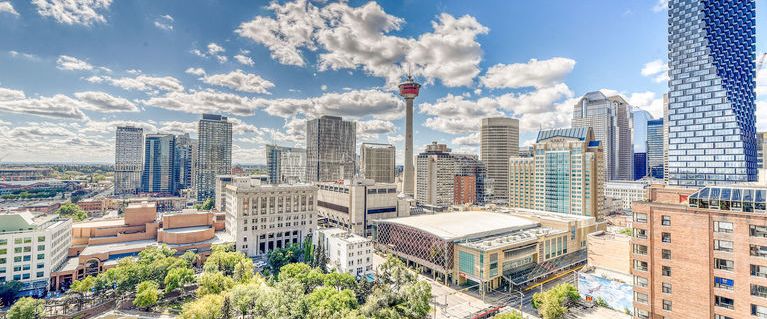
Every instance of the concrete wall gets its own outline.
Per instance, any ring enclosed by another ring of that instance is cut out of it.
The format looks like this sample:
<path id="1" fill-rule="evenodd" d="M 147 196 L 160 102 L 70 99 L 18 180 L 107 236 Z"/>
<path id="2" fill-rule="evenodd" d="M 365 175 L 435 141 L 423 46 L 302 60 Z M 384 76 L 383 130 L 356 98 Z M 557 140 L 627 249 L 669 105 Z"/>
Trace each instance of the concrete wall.
<path id="1" fill-rule="evenodd" d="M 608 233 L 601 231 L 588 235 L 587 239 L 588 257 L 588 265 L 624 274 L 630 274 L 630 245 L 631 237 L 622 234 Z"/>

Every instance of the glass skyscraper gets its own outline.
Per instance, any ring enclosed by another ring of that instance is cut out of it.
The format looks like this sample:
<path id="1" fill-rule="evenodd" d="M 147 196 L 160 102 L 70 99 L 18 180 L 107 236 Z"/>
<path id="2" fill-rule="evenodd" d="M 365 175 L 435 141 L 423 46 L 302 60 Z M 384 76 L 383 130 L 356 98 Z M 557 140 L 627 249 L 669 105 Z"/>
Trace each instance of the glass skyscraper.
<path id="1" fill-rule="evenodd" d="M 197 200 L 201 202 L 209 198 L 215 198 L 215 181 L 217 175 L 224 175 L 231 174 L 232 156 L 232 122 L 229 122 L 225 116 L 210 114 L 203 114 L 201 119 L 198 123 L 198 146 L 197 151 L 195 184 Z"/>
<path id="2" fill-rule="evenodd" d="M 145 153 L 144 168 L 141 181 L 142 185 L 142 192 L 149 193 L 171 195 L 176 195 L 177 175 L 175 156 L 176 146 L 175 136 L 170 134 L 147 134 L 145 140 Z"/>
<path id="3" fill-rule="evenodd" d="M 669 185 L 698 186 L 727 183 L 753 181 L 757 179 L 756 154 L 755 106 L 755 0 L 670 0 L 668 22 L 669 88 L 668 141 Z"/>
<path id="4" fill-rule="evenodd" d="M 655 120 L 649 120 L 647 123 L 647 167 L 649 171 L 649 175 L 654 178 L 663 179 L 664 177 L 664 165 L 663 142 L 663 119 L 659 119 Z"/>

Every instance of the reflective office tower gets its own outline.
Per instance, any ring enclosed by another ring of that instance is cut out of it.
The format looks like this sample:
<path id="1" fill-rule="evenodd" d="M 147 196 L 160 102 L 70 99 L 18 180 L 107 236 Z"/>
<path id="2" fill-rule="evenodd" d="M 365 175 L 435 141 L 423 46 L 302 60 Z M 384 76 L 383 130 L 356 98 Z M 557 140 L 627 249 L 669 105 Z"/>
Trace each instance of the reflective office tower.
<path id="1" fill-rule="evenodd" d="M 510 165 L 509 203 L 511 207 L 535 209 L 568 214 L 590 216 L 601 219 L 604 211 L 604 190 L 603 155 L 600 141 L 596 140 L 591 128 L 571 128 L 540 131 L 533 149 L 534 154 L 533 158 L 511 158 Z"/>
<path id="2" fill-rule="evenodd" d="M 508 168 L 509 158 L 519 156 L 519 119 L 505 118 L 501 117 L 499 118 L 488 118 L 482 119 L 480 133 L 480 159 L 487 165 L 487 177 L 493 180 L 494 199 L 503 203 L 507 203 L 508 197 L 508 179 L 509 175 Z"/>
<path id="3" fill-rule="evenodd" d="M 660 179 L 664 179 L 664 163 L 663 140 L 663 134 L 664 122 L 661 118 L 656 120 L 651 120 L 647 122 L 647 140 L 646 144 L 647 152 L 647 168 L 651 177 Z"/>
<path id="4" fill-rule="evenodd" d="M 350 179 L 354 176 L 355 170 L 356 148 L 356 123 L 352 121 L 344 121 L 341 117 L 331 116 L 323 116 L 319 118 L 307 121 L 306 134 L 306 174 L 308 182 L 327 181 L 333 181 L 341 179 Z"/>
<path id="5" fill-rule="evenodd" d="M 767 132 L 760 132 L 758 133 L 757 134 L 757 167 L 760 168 L 767 168 L 767 163 L 765 163 L 764 158 L 764 150 L 767 149 Z"/>
<path id="6" fill-rule="evenodd" d="M 634 180 L 642 179 L 648 175 L 647 160 L 647 152 L 635 152 L 634 155 Z"/>
<path id="7" fill-rule="evenodd" d="M 362 143 L 360 147 L 360 171 L 365 179 L 371 179 L 378 183 L 395 183 L 395 161 L 396 153 L 395 146 L 388 144 Z"/>
<path id="8" fill-rule="evenodd" d="M 115 155 L 114 180 L 114 195 L 136 194 L 141 187 L 141 174 L 143 163 L 144 152 L 143 129 L 134 127 L 117 127 L 116 132 Z"/>
<path id="9" fill-rule="evenodd" d="M 582 128 L 591 127 L 596 140 L 600 141 L 603 147 L 605 159 L 605 179 L 610 180 L 633 180 L 633 140 L 631 107 L 621 96 L 608 97 L 597 90 L 584 95 L 574 107 L 572 128 Z"/>
<path id="10" fill-rule="evenodd" d="M 226 175 L 231 173 L 232 157 L 232 123 L 227 121 L 227 117 L 210 114 L 203 114 L 201 119 L 198 123 L 198 143 L 197 160 L 196 183 L 197 201 L 203 201 L 209 198 L 215 198 L 215 179 L 216 175 Z"/>
<path id="11" fill-rule="evenodd" d="M 668 93 L 663 94 L 663 151 L 664 169 L 663 174 L 664 184 L 668 185 L 669 179 L 669 116 L 669 106 Z"/>
<path id="12" fill-rule="evenodd" d="M 286 147 L 274 145 L 266 145 L 265 150 L 266 154 L 267 168 L 269 183 L 274 184 L 289 183 L 289 184 L 306 182 L 306 150 L 302 148 Z"/>
<path id="13" fill-rule="evenodd" d="M 176 162 L 175 152 L 176 148 L 175 141 L 175 136 L 170 134 L 147 134 L 145 140 L 145 151 L 144 168 L 141 181 L 142 187 L 142 192 L 148 193 L 172 195 L 176 194 L 177 171 L 175 167 Z"/>
<path id="14" fill-rule="evenodd" d="M 669 80 L 669 185 L 698 186 L 727 183 L 753 181 L 757 179 L 756 154 L 755 107 L 755 0 L 670 0 L 669 5 L 668 28 Z"/>
<path id="15" fill-rule="evenodd" d="M 178 189 L 186 189 L 192 187 L 192 182 L 194 177 L 193 173 L 194 161 L 194 141 L 190 138 L 188 133 L 176 136 L 175 165 L 177 180 L 176 182 Z"/>

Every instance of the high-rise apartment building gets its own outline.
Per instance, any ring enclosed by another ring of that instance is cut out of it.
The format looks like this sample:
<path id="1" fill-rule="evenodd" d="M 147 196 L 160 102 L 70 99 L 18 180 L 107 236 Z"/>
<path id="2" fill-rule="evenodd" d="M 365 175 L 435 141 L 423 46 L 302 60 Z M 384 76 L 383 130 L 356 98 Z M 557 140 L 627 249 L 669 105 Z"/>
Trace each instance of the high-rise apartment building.
<path id="1" fill-rule="evenodd" d="M 501 118 L 486 118 L 481 120 L 480 135 L 480 159 L 487 167 L 487 177 L 493 181 L 494 200 L 504 203 L 508 201 L 508 191 L 509 175 L 508 166 L 510 157 L 515 157 L 519 155 L 519 119 L 499 117 Z"/>
<path id="2" fill-rule="evenodd" d="M 265 254 L 274 249 L 288 247 L 293 244 L 301 244 L 316 228 L 317 215 L 316 211 L 317 187 L 306 184 L 297 184 L 293 185 L 281 184 L 262 184 L 259 180 L 248 177 L 234 177 L 230 183 L 224 187 L 225 213 L 225 227 L 234 240 L 236 249 L 250 256 L 257 256 Z"/>
<path id="3" fill-rule="evenodd" d="M 273 145 L 266 145 L 265 150 L 266 154 L 267 170 L 269 182 L 273 184 L 292 183 L 302 183 L 306 182 L 306 150 L 301 148 L 288 147 Z"/>
<path id="4" fill-rule="evenodd" d="M 604 209 L 604 196 L 603 155 L 600 141 L 596 140 L 591 128 L 571 128 L 569 129 L 557 129 L 540 131 L 533 149 L 534 158 L 511 158 L 510 165 L 509 203 L 514 207 L 534 209 L 576 215 L 591 216 L 600 219 Z"/>
<path id="5" fill-rule="evenodd" d="M 355 173 L 356 147 L 356 123 L 352 121 L 344 121 L 341 117 L 333 116 L 323 116 L 319 118 L 307 121 L 306 134 L 306 176 L 308 182 L 327 181 L 333 181 L 341 179 L 350 179 L 354 177 Z"/>
<path id="6" fill-rule="evenodd" d="M 416 159 L 416 199 L 419 204 L 442 208 L 455 204 L 456 198 L 460 199 L 460 204 L 467 203 L 462 199 L 469 198 L 475 199 L 474 204 L 483 204 L 492 199 L 492 187 L 487 187 L 487 171 L 484 163 L 478 160 L 477 155 L 459 154 L 453 154 L 446 145 L 435 142 L 427 146 L 425 152 L 420 153 Z M 469 189 L 462 185 L 470 182 L 474 184 L 474 189 Z M 457 175 L 461 180 L 456 188 L 456 179 Z"/>
<path id="7" fill-rule="evenodd" d="M 144 151 L 144 137 L 142 128 L 130 127 L 117 127 L 116 131 L 115 152 L 114 183 L 114 195 L 136 194 L 141 189 L 141 178 L 143 165 Z"/>
<path id="8" fill-rule="evenodd" d="M 659 119 L 655 120 L 651 120 L 647 122 L 647 140 L 646 144 L 647 154 L 646 158 L 647 162 L 646 166 L 651 177 L 660 179 L 664 179 L 664 164 L 663 135 L 664 123 L 663 119 Z"/>
<path id="9" fill-rule="evenodd" d="M 453 153 L 451 155 L 455 164 L 455 175 L 453 187 L 454 200 L 454 204 L 485 204 L 493 201 L 494 197 L 494 184 L 487 174 L 487 168 L 484 162 L 479 160 L 477 156 L 472 154 L 461 154 Z M 474 187 L 469 187 L 472 183 Z"/>
<path id="10" fill-rule="evenodd" d="M 360 147 L 360 162 L 359 166 L 362 174 L 365 178 L 374 180 L 378 183 L 395 183 L 395 165 L 396 153 L 394 145 L 386 144 L 363 143 Z"/>
<path id="11" fill-rule="evenodd" d="M 176 136 L 175 141 L 176 148 L 175 149 L 175 165 L 177 180 L 177 189 L 184 189 L 191 188 L 194 178 L 193 169 L 195 165 L 195 160 L 194 155 L 196 154 L 195 147 L 197 142 L 190 138 L 188 133 Z"/>
<path id="12" fill-rule="evenodd" d="M 158 194 L 175 195 L 177 190 L 178 172 L 176 168 L 176 157 L 175 153 L 176 149 L 175 136 L 170 134 L 147 134 L 145 140 L 145 152 L 144 167 L 141 181 L 142 187 L 142 192 Z"/>
<path id="13" fill-rule="evenodd" d="M 669 89 L 669 185 L 700 186 L 715 184 L 754 181 L 757 177 L 756 157 L 755 102 L 755 1 L 670 0 L 669 4 L 668 23 Z"/>
<path id="14" fill-rule="evenodd" d="M 767 312 L 767 186 L 729 184 L 725 186 L 709 186 L 701 189 L 681 188 L 667 188 L 657 185 L 650 188 L 648 201 L 635 202 L 632 207 L 633 213 L 633 227 L 631 272 L 634 277 L 634 297 L 635 317 L 644 319 L 657 318 L 766 318 Z"/>
<path id="15" fill-rule="evenodd" d="M 228 121 L 226 117 L 218 115 L 208 114 L 203 114 L 201 119 L 198 123 L 198 136 L 196 180 L 196 196 L 198 201 L 203 201 L 209 198 L 215 198 L 215 179 L 217 175 L 224 175 L 231 174 L 232 160 L 232 123 Z"/>
<path id="16" fill-rule="evenodd" d="M 574 107 L 572 128 L 586 128 L 591 127 L 596 140 L 600 141 L 603 147 L 605 168 L 605 179 L 610 180 L 633 180 L 633 154 L 634 150 L 633 141 L 631 106 L 620 96 L 607 97 L 602 92 L 596 91 L 585 94 Z"/>

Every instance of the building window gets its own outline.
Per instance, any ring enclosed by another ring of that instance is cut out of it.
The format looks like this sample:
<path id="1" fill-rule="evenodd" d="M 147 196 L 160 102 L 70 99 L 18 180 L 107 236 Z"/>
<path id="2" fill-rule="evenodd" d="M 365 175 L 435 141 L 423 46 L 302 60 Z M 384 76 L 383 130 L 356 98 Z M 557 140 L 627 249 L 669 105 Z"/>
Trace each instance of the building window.
<path id="1" fill-rule="evenodd" d="M 663 232 L 661 235 L 662 242 L 665 243 L 670 243 L 671 241 L 671 234 L 669 233 Z"/>
<path id="2" fill-rule="evenodd" d="M 752 304 L 751 307 L 751 315 L 760 318 L 767 318 L 767 307 Z"/>
<path id="3" fill-rule="evenodd" d="M 667 259 L 667 260 L 671 259 L 671 250 L 667 249 L 662 249 L 662 259 Z"/>
<path id="4" fill-rule="evenodd" d="M 637 318 L 642 319 L 649 319 L 650 317 L 649 312 L 647 312 L 647 311 L 635 308 L 635 312 L 637 316 Z"/>
<path id="5" fill-rule="evenodd" d="M 669 266 L 662 266 L 662 275 L 665 276 L 671 276 L 671 267 Z"/>
<path id="6" fill-rule="evenodd" d="M 671 220 L 670 216 L 666 215 L 662 215 L 661 218 L 661 225 L 664 226 L 671 226 Z"/>
<path id="7" fill-rule="evenodd" d="M 734 270 L 734 263 L 732 260 L 728 260 L 716 258 L 714 259 L 715 269 L 730 271 Z"/>
<path id="8" fill-rule="evenodd" d="M 643 213 L 635 213 L 634 216 L 634 221 L 640 223 L 646 223 L 647 221 L 647 215 Z"/>
<path id="9" fill-rule="evenodd" d="M 750 236 L 753 237 L 767 237 L 767 226 L 766 226 L 749 225 Z"/>
<path id="10" fill-rule="evenodd" d="M 727 222 L 717 221 L 715 222 L 714 223 L 714 232 L 725 233 L 732 233 L 733 231 L 733 225 L 731 222 Z"/>
<path id="11" fill-rule="evenodd" d="M 646 230 L 637 228 L 634 228 L 634 237 L 640 239 L 646 239 L 647 237 L 647 235 Z"/>
<path id="12" fill-rule="evenodd" d="M 648 281 L 646 278 L 638 276 L 634 276 L 634 285 L 637 287 L 644 288 L 648 286 Z"/>
<path id="13" fill-rule="evenodd" d="M 672 288 L 671 283 L 663 282 L 662 285 L 662 292 L 666 294 L 671 294 L 672 292 Z"/>
<path id="14" fill-rule="evenodd" d="M 643 255 L 647 255 L 647 246 L 643 245 L 635 244 L 633 245 L 634 249 L 634 253 L 636 254 Z"/>
<path id="15" fill-rule="evenodd" d="M 647 294 L 642 293 L 638 292 L 635 292 L 635 302 L 646 304 L 648 303 L 648 299 Z"/>
<path id="16" fill-rule="evenodd" d="M 720 240 L 714 240 L 714 250 L 726 252 L 732 252 L 733 250 L 733 243 L 732 241 Z"/>
<path id="17" fill-rule="evenodd" d="M 730 309 L 734 309 L 734 300 L 730 298 L 719 296 L 715 296 L 715 306 Z M 753 309 L 752 307 L 752 311 L 753 313 Z"/>
<path id="18" fill-rule="evenodd" d="M 733 319 L 732 317 L 716 314 L 714 315 L 714 319 Z"/>
<path id="19" fill-rule="evenodd" d="M 755 245 L 751 244 L 753 245 L 750 245 L 750 255 L 752 256 L 763 257 L 767 257 L 767 246 Z"/>
<path id="20" fill-rule="evenodd" d="M 759 285 L 751 284 L 751 295 L 754 296 L 765 298 L 767 298 L 767 287 Z"/>
<path id="21" fill-rule="evenodd" d="M 714 287 L 723 289 L 732 290 L 733 290 L 734 285 L 734 281 L 731 279 L 719 277 L 714 277 Z"/>
<path id="22" fill-rule="evenodd" d="M 672 309 L 672 302 L 669 300 L 663 300 L 662 302 L 663 306 L 663 310 L 667 311 L 671 311 Z"/>
<path id="23" fill-rule="evenodd" d="M 648 264 L 646 263 L 648 262 L 638 260 L 634 260 L 634 269 L 640 271 L 647 271 Z"/>
<path id="24" fill-rule="evenodd" d="M 766 278 L 767 278 L 767 266 L 757 265 L 750 265 L 751 271 L 751 276 Z"/>

